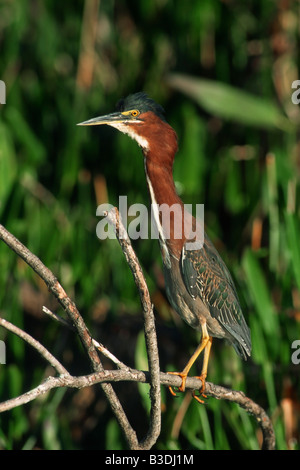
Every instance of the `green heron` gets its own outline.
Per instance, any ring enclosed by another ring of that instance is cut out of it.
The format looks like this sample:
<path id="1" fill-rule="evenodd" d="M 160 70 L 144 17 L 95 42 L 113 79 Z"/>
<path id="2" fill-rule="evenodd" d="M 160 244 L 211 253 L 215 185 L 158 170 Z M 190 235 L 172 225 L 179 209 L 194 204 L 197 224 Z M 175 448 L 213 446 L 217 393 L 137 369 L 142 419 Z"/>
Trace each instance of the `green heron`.
<path id="1" fill-rule="evenodd" d="M 196 248 L 188 249 L 189 238 L 186 234 L 195 232 L 195 217 L 186 217 L 183 203 L 176 193 L 172 170 L 175 155 L 178 149 L 176 133 L 166 120 L 164 109 L 141 91 L 120 100 L 116 107 L 116 112 L 88 120 L 79 124 L 86 126 L 105 124 L 114 127 L 137 141 L 142 150 L 148 187 L 152 205 L 155 209 L 154 216 L 159 236 L 167 296 L 172 307 L 190 326 L 202 333 L 201 342 L 181 373 L 173 372 L 183 378 L 179 390 L 184 392 L 186 379 L 190 369 L 200 353 L 204 350 L 203 364 L 200 377 L 202 381 L 201 395 L 204 394 L 209 356 L 213 337 L 227 339 L 242 358 L 246 360 L 251 353 L 251 344 L 250 331 L 243 316 L 234 282 L 227 268 L 213 244 L 204 231 L 204 242 Z M 167 237 L 163 219 L 157 208 L 163 204 L 176 209 L 169 214 L 173 219 Z M 175 220 L 178 215 L 183 216 L 177 219 L 189 226 L 184 228 L 179 237 L 175 232 Z"/>

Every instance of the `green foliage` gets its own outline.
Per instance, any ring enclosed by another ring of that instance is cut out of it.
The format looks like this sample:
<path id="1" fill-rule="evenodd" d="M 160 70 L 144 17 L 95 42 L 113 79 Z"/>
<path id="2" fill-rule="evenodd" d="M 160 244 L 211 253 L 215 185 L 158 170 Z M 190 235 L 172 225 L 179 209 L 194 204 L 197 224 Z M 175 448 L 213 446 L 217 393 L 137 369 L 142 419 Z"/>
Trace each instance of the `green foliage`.
<path id="1" fill-rule="evenodd" d="M 208 112 L 225 120 L 231 120 L 246 125 L 261 128 L 277 128 L 285 130 L 290 128 L 291 124 L 281 112 L 279 108 L 273 103 L 252 94 L 242 91 L 223 83 L 199 78 L 195 79 L 188 76 L 177 74 L 171 74 L 168 81 L 172 87 L 181 91 L 190 97 L 202 106 Z"/>
<path id="2" fill-rule="evenodd" d="M 299 423 L 299 366 L 291 364 L 291 343 L 300 337 L 299 317 L 300 305 L 299 142 L 299 108 L 291 103 L 291 83 L 299 75 L 296 46 L 299 42 L 298 6 L 266 1 L 223 2 L 207 0 L 195 3 L 190 10 L 183 1 L 159 0 L 100 2 L 99 12 L 92 11 L 93 1 L 54 2 L 46 1 L 14 2 L 3 0 L 0 4 L 0 79 L 6 81 L 6 104 L 0 107 L 0 221 L 38 256 L 55 274 L 78 306 L 95 338 L 102 342 L 123 362 L 143 368 L 144 352 L 140 303 L 131 274 L 117 242 L 112 240 L 99 241 L 96 236 L 96 206 L 104 202 L 118 205 L 118 195 L 128 195 L 128 203 L 148 203 L 142 156 L 135 142 L 109 128 L 77 128 L 76 123 L 113 110 L 116 101 L 127 94 L 144 90 L 165 107 L 168 120 L 178 133 L 179 150 L 174 167 L 174 176 L 178 190 L 185 203 L 204 203 L 207 229 L 234 276 L 245 316 L 252 331 L 253 356 L 244 364 L 223 341 L 214 341 L 208 380 L 244 391 L 273 417 L 278 449 L 299 448 L 299 431 L 294 423 Z M 102 395 L 95 386 L 92 391 L 60 391 L 0 416 L 0 447 L 8 449 L 125 448 L 123 437 Z M 156 447 L 162 449 L 258 449 L 260 438 L 254 420 L 234 404 L 210 399 L 205 407 L 191 401 L 186 408 L 186 395 L 174 399 L 163 389 L 163 430 Z M 76 375 L 89 372 L 80 344 L 67 332 L 41 315 L 42 304 L 62 313 L 36 275 L 4 245 L 0 242 L 0 313 L 44 343 Z M 181 370 L 196 346 L 196 334 L 175 318 L 165 298 L 158 245 L 154 240 L 136 240 L 134 247 L 143 266 L 156 310 L 160 356 L 162 370 Z M 1 329 L 0 336 L 7 346 L 7 365 L 0 365 L 0 401 L 32 389 L 48 374 L 41 359 L 16 337 Z M 117 384 L 115 388 L 139 436 L 146 433 L 149 406 L 148 385 L 131 388 L 129 384 Z M 292 410 L 294 421 L 288 421 L 287 408 Z M 177 419 L 183 409 L 184 414 L 180 426 Z M 201 369 L 197 363 L 194 374 Z"/>

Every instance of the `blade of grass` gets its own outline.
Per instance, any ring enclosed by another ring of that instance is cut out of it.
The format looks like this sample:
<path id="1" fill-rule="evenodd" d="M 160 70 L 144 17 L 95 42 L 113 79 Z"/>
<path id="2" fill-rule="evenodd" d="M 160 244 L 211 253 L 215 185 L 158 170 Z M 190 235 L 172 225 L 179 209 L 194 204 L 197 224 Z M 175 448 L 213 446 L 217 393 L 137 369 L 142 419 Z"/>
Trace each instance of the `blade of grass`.
<path id="1" fill-rule="evenodd" d="M 272 302 L 268 286 L 264 274 L 254 253 L 249 249 L 245 251 L 242 261 L 242 265 L 246 276 L 246 280 L 255 308 L 260 320 L 260 323 L 266 335 L 273 338 L 278 336 L 278 320 L 274 306 Z"/>
<path id="2" fill-rule="evenodd" d="M 269 220 L 270 224 L 269 235 L 270 244 L 269 251 L 269 263 L 271 271 L 277 272 L 279 264 L 279 251 L 280 231 L 279 220 L 278 197 L 277 181 L 276 168 L 276 160 L 274 154 L 268 154 L 266 161 L 267 178 L 268 200 Z"/>
<path id="3" fill-rule="evenodd" d="M 204 79 L 197 78 L 181 74 L 169 74 L 167 81 L 170 86 L 188 95 L 204 108 L 207 112 L 225 119 L 232 120 L 236 122 L 261 128 L 278 128 L 285 131 L 292 130 L 292 125 L 273 102 L 251 94 L 223 83 Z"/>
<path id="4" fill-rule="evenodd" d="M 294 214 L 286 211 L 285 215 L 286 229 L 286 233 L 291 262 L 295 277 L 295 281 L 299 290 L 300 290 L 300 246 L 299 242 L 300 238 L 300 230 L 299 221 L 298 217 Z"/>

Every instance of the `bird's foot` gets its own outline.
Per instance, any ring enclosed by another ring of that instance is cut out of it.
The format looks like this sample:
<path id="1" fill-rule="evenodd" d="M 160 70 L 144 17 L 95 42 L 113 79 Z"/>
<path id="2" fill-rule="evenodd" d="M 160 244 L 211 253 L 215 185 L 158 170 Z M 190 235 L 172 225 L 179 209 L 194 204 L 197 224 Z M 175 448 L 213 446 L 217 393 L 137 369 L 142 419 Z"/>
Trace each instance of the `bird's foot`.
<path id="1" fill-rule="evenodd" d="M 204 394 L 205 388 L 205 382 L 207 374 L 200 374 L 202 375 L 195 378 L 199 378 L 202 382 L 202 386 L 200 390 L 199 389 L 200 396 L 196 395 L 196 392 L 194 391 L 192 392 L 193 398 L 195 398 L 199 403 L 204 404 L 205 402 L 199 397 L 207 398 L 207 395 Z"/>
<path id="2" fill-rule="evenodd" d="M 178 391 L 183 392 L 185 391 L 185 385 L 187 376 L 188 375 L 182 372 L 167 372 L 167 373 L 172 375 L 176 375 L 182 378 L 182 383 L 179 388 L 178 386 Z M 168 387 L 170 392 L 173 396 L 176 396 L 176 394 L 171 386 Z"/>

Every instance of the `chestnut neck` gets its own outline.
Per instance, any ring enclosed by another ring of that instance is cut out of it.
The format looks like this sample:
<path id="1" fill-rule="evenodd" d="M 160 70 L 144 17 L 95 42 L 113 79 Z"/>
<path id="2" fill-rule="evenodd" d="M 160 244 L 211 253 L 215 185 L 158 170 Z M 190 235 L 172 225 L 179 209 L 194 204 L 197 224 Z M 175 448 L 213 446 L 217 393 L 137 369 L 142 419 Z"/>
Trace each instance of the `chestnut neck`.
<path id="1" fill-rule="evenodd" d="M 169 252 L 179 260 L 183 245 L 185 241 L 183 226 L 184 222 L 184 204 L 176 192 L 173 176 L 173 166 L 174 158 L 178 148 L 177 141 L 177 136 L 174 130 L 164 121 L 155 122 L 155 117 L 152 117 L 153 124 L 149 124 L 149 118 L 147 121 L 147 134 L 142 134 L 147 140 L 149 145 L 143 152 L 145 160 L 145 169 L 152 206 L 165 204 L 173 207 L 170 213 L 170 228 L 169 237 L 164 240 Z M 175 233 L 174 217 L 181 222 L 181 235 L 178 239 L 178 232 Z M 162 221 L 160 213 L 160 223 Z"/>

